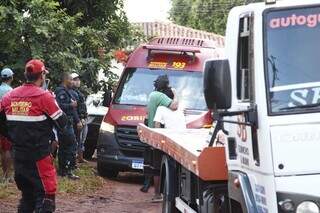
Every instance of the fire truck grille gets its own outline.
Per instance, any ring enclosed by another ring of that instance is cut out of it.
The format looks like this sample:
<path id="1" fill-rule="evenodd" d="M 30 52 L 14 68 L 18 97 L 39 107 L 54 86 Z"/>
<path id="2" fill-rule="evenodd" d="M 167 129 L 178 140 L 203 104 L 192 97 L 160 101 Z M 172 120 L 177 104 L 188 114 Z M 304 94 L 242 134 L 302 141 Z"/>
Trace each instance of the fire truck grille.
<path id="1" fill-rule="evenodd" d="M 116 129 L 116 136 L 117 140 L 121 147 L 125 148 L 126 149 L 131 149 L 144 150 L 144 149 L 147 145 L 143 143 L 139 140 L 138 134 L 135 126 L 118 126 Z"/>

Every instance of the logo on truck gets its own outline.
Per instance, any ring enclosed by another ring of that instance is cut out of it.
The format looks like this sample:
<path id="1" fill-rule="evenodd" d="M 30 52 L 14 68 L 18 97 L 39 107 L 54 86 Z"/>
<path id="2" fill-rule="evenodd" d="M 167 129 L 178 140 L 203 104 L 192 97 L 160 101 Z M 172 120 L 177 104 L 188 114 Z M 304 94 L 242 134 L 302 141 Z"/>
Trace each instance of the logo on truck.
<path id="1" fill-rule="evenodd" d="M 146 116 L 141 116 L 127 115 L 128 116 L 123 116 L 121 117 L 121 121 L 144 121 L 145 117 Z"/>
<path id="2" fill-rule="evenodd" d="M 238 125 L 237 134 L 240 139 L 244 142 L 248 141 L 247 140 L 247 133 L 246 126 L 242 123 L 245 123 L 245 119 L 244 115 L 239 115 L 237 118 L 239 124 Z"/>

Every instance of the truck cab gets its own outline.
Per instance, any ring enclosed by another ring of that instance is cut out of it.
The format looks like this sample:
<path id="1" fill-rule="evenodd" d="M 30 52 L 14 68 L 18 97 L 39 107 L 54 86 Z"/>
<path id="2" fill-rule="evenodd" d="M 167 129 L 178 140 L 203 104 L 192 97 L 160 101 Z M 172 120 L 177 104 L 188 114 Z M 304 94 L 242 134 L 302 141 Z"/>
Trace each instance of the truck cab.
<path id="1" fill-rule="evenodd" d="M 214 61 L 207 63 L 214 74 L 212 88 L 221 88 L 214 91 L 208 91 L 212 96 L 208 95 L 208 99 L 218 113 L 218 122 L 223 123 L 223 127 L 219 125 L 227 134 L 226 155 L 228 170 L 228 191 L 232 212 L 320 212 L 320 191 L 317 187 L 320 183 L 320 157 L 319 153 L 320 147 L 320 77 L 319 72 L 320 62 L 318 53 L 320 46 L 319 38 L 320 32 L 320 2 L 311 0 L 305 1 L 284 0 L 280 1 L 270 0 L 263 3 L 258 3 L 234 8 L 229 15 L 226 34 L 226 62 L 230 68 L 219 71 Z M 225 75 L 230 75 L 230 81 L 220 81 L 229 78 Z"/>
<path id="2" fill-rule="evenodd" d="M 143 153 L 147 145 L 140 141 L 136 130 L 139 123 L 143 123 L 146 117 L 146 107 L 149 95 L 154 89 L 153 84 L 156 78 L 160 75 L 167 74 L 170 82 L 170 86 L 176 89 L 179 97 L 179 105 L 183 107 L 186 117 L 187 127 L 192 128 L 204 128 L 209 126 L 212 122 L 211 116 L 207 109 L 203 93 L 203 70 L 204 62 L 213 57 L 217 57 L 222 55 L 221 46 L 214 41 L 188 38 L 155 38 L 148 43 L 140 46 L 131 54 L 121 77 L 110 107 L 101 124 L 97 148 L 97 164 L 99 173 L 104 176 L 111 177 L 116 177 L 119 171 L 142 171 L 144 163 L 143 160 Z"/>

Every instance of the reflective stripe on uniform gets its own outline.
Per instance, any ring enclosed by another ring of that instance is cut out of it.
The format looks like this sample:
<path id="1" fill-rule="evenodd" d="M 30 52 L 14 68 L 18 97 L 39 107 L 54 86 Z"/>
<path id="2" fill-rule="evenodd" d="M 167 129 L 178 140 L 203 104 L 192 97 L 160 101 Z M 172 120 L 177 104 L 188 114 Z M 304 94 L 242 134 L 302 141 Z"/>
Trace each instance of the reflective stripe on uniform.
<path id="1" fill-rule="evenodd" d="M 44 115 L 36 116 L 29 116 L 13 115 L 6 115 L 7 120 L 10 121 L 16 121 L 31 122 L 35 122 L 44 121 L 48 118 Z"/>
<path id="2" fill-rule="evenodd" d="M 63 115 L 63 114 L 62 110 L 59 110 L 50 116 L 53 120 L 57 120 L 59 117 Z"/>

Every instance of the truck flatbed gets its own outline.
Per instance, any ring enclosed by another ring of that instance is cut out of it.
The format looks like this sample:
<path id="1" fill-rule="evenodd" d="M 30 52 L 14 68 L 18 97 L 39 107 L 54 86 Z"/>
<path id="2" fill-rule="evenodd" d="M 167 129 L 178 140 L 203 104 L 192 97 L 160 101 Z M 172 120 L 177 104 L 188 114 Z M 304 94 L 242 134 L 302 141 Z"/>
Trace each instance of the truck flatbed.
<path id="1" fill-rule="evenodd" d="M 151 146 L 164 152 L 173 158 L 183 166 L 190 171 L 202 179 L 208 181 L 227 180 L 227 170 L 225 156 L 225 151 L 224 147 L 216 147 L 218 146 L 208 147 L 207 141 L 209 134 L 209 129 L 195 129 L 175 130 L 155 128 L 149 128 L 142 124 L 138 125 L 138 133 L 141 141 L 150 145 Z"/>

